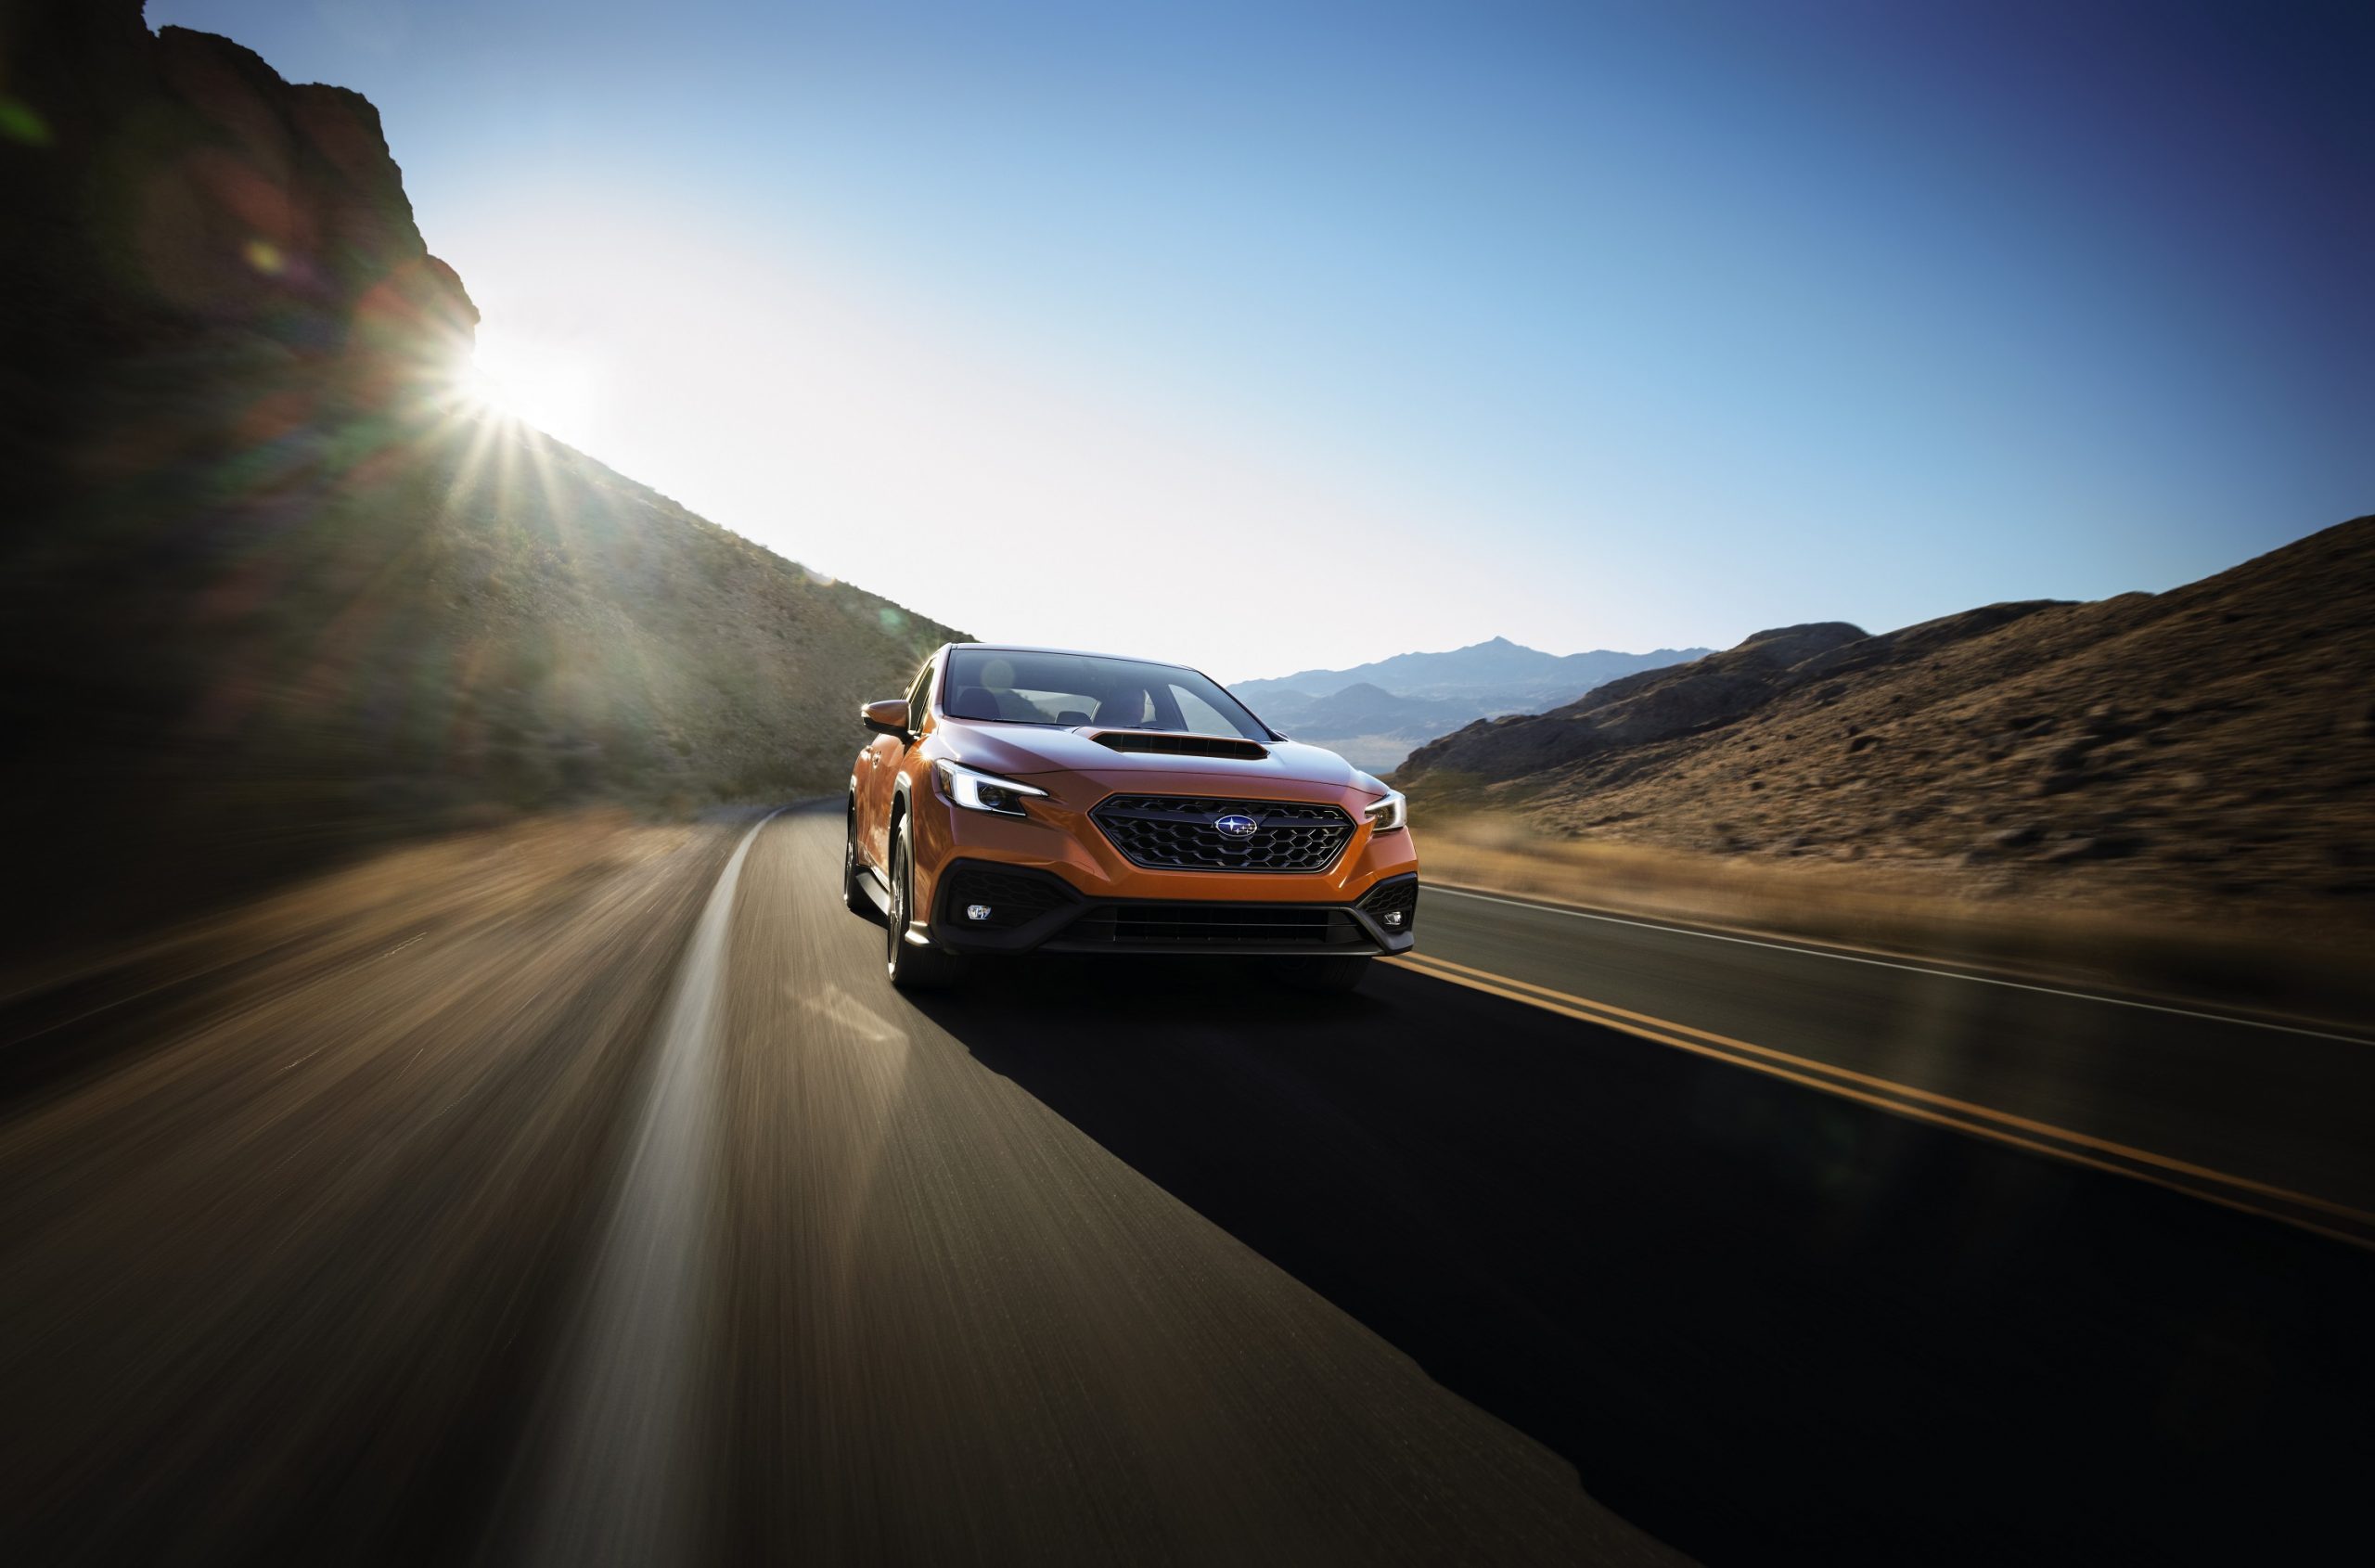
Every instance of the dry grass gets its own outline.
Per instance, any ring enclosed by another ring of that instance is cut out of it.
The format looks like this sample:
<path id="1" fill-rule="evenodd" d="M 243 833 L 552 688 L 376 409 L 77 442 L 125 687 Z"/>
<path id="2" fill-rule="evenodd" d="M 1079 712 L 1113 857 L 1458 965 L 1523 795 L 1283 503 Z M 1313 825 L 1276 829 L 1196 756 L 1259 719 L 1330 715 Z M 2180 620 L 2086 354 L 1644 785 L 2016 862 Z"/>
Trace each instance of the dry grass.
<path id="1" fill-rule="evenodd" d="M 2375 1016 L 2375 983 L 2370 983 L 2363 945 L 2330 928 L 2260 919 L 2247 932 L 2206 919 L 2180 920 L 2143 903 L 1972 895 L 1970 875 L 1958 867 L 1903 862 L 1781 861 L 1545 835 L 1511 815 L 1475 813 L 1427 822 L 1420 848 L 1428 880 L 1624 913 L 1851 945 L 1914 957 L 1946 958 L 2039 979 L 2209 1000 L 2356 1023 Z"/>

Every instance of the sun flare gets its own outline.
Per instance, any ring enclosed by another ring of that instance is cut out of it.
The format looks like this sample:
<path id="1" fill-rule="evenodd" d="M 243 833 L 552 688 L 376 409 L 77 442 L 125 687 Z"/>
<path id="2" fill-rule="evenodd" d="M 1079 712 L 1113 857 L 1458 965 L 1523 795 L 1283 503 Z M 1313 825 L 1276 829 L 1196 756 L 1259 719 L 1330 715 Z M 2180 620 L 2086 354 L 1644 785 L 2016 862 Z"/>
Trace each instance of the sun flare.
<path id="1" fill-rule="evenodd" d="M 601 401 L 602 377 L 595 361 L 566 347 L 539 342 L 528 345 L 481 338 L 474 353 L 456 366 L 448 385 L 456 406 L 477 415 L 529 424 L 566 438 L 595 414 Z"/>
<path id="2" fill-rule="evenodd" d="M 452 391 L 457 402 L 472 412 L 515 418 L 525 418 L 508 384 L 472 360 L 465 360 L 453 376 Z"/>

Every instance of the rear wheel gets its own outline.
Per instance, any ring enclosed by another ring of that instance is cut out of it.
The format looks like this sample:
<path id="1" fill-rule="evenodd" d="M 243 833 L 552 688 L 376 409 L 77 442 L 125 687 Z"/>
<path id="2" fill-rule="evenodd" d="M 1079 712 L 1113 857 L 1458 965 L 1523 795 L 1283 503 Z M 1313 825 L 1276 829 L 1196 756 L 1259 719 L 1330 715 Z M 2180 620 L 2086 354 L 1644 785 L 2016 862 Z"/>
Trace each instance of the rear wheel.
<path id="1" fill-rule="evenodd" d="M 902 818 L 894 827 L 892 839 L 890 908 L 886 927 L 886 971 L 893 987 L 911 991 L 939 989 L 953 983 L 962 972 L 962 959 L 937 948 L 919 945 L 906 938 L 915 905 L 913 894 L 913 865 L 905 820 Z"/>
<path id="2" fill-rule="evenodd" d="M 1321 957 L 1286 958 L 1278 961 L 1277 971 L 1279 979 L 1294 989 L 1318 994 L 1345 994 L 1357 988 L 1373 960 L 1370 955 L 1333 955 Z"/>

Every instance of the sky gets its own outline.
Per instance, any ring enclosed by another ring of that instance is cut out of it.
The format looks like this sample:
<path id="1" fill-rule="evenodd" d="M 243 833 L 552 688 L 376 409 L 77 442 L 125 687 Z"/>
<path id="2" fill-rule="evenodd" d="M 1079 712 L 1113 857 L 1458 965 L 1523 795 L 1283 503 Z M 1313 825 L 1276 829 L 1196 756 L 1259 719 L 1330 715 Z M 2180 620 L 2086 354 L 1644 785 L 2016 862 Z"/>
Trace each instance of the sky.
<path id="1" fill-rule="evenodd" d="M 430 248 L 456 266 L 481 309 L 478 366 L 526 418 L 743 535 L 982 637 L 1172 657 L 1232 680 L 1506 637 L 1551 650 L 1728 645 L 1761 628 L 1824 619 L 1886 630 L 1985 601 L 2169 588 L 2375 508 L 2375 9 L 2359 5 L 1676 3 L 1452 4 L 726 4 L 720 0 L 149 0 L 148 19 L 227 33 L 294 80 L 340 83 L 376 102 Z"/>

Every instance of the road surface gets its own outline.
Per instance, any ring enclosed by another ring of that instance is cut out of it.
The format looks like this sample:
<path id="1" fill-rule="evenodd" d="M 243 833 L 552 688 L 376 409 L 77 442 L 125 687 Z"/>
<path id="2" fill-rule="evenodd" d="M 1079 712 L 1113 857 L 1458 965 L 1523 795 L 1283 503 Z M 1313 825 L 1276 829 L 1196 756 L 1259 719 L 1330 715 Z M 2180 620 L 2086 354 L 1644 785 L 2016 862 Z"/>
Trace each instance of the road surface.
<path id="1" fill-rule="evenodd" d="M 2361 1240 L 2375 1046 L 1826 953 L 1430 891 L 1418 962 L 1384 968 L 1352 999 L 1284 994 L 1229 963 L 1046 959 L 918 1003 L 881 982 L 878 932 L 838 904 L 839 813 L 806 809 L 725 828 L 438 861 L 426 851 L 280 905 L 189 954 L 154 954 L 8 999 L 0 1017 L 0 1558 L 14 1560 L 1310 1563 L 2276 1561 L 2354 1522 L 2370 1457 L 2375 1256 Z"/>

